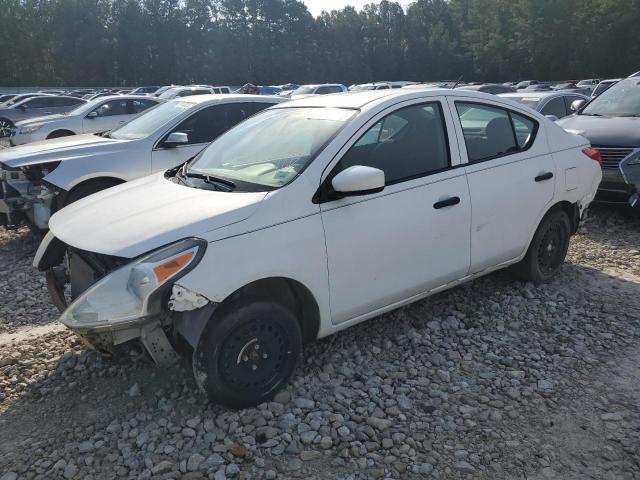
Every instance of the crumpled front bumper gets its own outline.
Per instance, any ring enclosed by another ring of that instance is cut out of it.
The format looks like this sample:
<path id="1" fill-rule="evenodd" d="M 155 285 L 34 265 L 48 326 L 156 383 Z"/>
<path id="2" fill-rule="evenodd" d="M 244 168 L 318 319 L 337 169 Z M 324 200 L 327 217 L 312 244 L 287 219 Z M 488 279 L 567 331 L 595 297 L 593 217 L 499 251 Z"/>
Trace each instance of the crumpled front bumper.
<path id="1" fill-rule="evenodd" d="M 620 169 L 622 176 L 632 192 L 629 201 L 630 207 L 640 210 L 640 151 L 637 155 L 624 159 L 620 165 Z"/>
<path id="2" fill-rule="evenodd" d="M 0 224 L 8 228 L 17 228 L 25 220 L 38 229 L 46 229 L 52 210 L 53 202 L 57 192 L 43 184 L 38 186 L 32 184 L 21 171 L 4 168 L 0 165 Z"/>

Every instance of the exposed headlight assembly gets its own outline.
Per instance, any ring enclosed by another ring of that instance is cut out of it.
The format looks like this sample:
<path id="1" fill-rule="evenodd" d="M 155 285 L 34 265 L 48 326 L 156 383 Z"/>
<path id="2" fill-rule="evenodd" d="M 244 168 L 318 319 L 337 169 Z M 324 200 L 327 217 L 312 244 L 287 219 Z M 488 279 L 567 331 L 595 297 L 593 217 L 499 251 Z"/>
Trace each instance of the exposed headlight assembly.
<path id="1" fill-rule="evenodd" d="M 105 276 L 80 295 L 61 315 L 60 322 L 71 328 L 97 330 L 121 327 L 147 317 L 160 313 L 162 296 L 167 287 L 193 269 L 200 261 L 206 249 L 207 241 L 195 238 L 188 238 L 161 248 L 130 262 Z"/>
<path id="2" fill-rule="evenodd" d="M 21 134 L 27 134 L 32 133 L 40 129 L 45 125 L 43 124 L 35 124 L 31 125 L 28 125 L 21 127 L 18 133 Z"/>

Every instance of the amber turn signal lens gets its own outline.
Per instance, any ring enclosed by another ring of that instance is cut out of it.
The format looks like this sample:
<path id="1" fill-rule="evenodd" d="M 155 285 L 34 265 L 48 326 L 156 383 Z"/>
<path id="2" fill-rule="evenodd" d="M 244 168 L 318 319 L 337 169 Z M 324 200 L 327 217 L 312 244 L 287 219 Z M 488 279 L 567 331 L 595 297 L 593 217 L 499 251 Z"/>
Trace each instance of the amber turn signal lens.
<path id="1" fill-rule="evenodd" d="M 183 268 L 191 260 L 194 255 L 194 252 L 187 252 L 166 262 L 160 265 L 153 268 L 155 274 L 159 283 L 161 283 L 168 278 Z"/>

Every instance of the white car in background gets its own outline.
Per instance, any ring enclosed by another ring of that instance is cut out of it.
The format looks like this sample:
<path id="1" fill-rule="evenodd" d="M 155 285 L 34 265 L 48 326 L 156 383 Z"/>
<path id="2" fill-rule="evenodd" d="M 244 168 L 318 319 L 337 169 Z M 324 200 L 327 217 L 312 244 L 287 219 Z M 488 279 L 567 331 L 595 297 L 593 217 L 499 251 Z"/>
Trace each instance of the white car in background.
<path id="1" fill-rule="evenodd" d="M 72 302 L 60 317 L 63 323 L 99 346 L 140 339 L 155 360 L 167 363 L 175 358 L 169 337 L 192 347 L 194 377 L 212 400 L 237 408 L 265 402 L 287 383 L 300 361 L 303 342 L 312 341 L 393 309 L 508 266 L 529 282 L 550 281 L 562 266 L 573 233 L 595 195 L 602 174 L 597 155 L 584 137 L 568 133 L 542 115 L 517 103 L 487 94 L 452 89 L 396 90 L 313 97 L 273 107 L 232 128 L 186 165 L 121 185 L 79 201 L 55 214 L 33 263 L 51 278 L 70 279 Z M 64 292 L 62 283 L 51 290 Z"/>
<path id="2" fill-rule="evenodd" d="M 100 97 L 86 103 L 65 114 L 53 115 L 34 118 L 17 123 L 10 138 L 10 143 L 14 146 L 49 139 L 81 134 L 104 132 L 117 127 L 149 108 L 157 105 L 164 101 L 154 97 L 125 95 L 113 95 Z"/>
<path id="3" fill-rule="evenodd" d="M 292 100 L 318 95 L 322 95 L 347 92 L 348 90 L 346 86 L 341 84 L 317 84 L 315 85 L 303 85 L 283 96 L 289 96 Z"/>
<path id="4" fill-rule="evenodd" d="M 204 95 L 183 98 L 167 102 L 151 109 L 121 126 L 105 134 L 90 134 L 59 138 L 0 150 L 0 225 L 15 226 L 23 220 L 36 229 L 46 229 L 50 214 L 79 199 L 103 189 L 181 164 L 194 156 L 215 138 L 239 122 L 259 111 L 287 100 L 278 97 L 240 95 Z"/>

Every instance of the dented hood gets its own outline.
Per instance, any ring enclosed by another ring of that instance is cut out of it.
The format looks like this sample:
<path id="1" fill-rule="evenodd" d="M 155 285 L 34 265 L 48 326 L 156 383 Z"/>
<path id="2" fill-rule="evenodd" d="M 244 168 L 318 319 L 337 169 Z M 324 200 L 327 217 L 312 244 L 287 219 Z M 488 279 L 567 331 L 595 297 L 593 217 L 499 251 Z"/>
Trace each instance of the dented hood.
<path id="1" fill-rule="evenodd" d="M 164 173 L 149 176 L 108 189 L 78 201 L 66 207 L 51 217 L 49 227 L 54 236 L 71 246 L 82 250 L 121 257 L 131 258 L 186 237 L 198 236 L 210 231 L 244 220 L 254 213 L 267 192 L 221 192 L 192 188 L 174 183 L 164 178 Z"/>
<path id="2" fill-rule="evenodd" d="M 12 168 L 22 167 L 46 162 L 71 160 L 76 158 L 97 156 L 114 153 L 127 147 L 131 140 L 117 140 L 92 134 L 70 136 L 36 142 L 0 150 L 0 163 Z"/>

